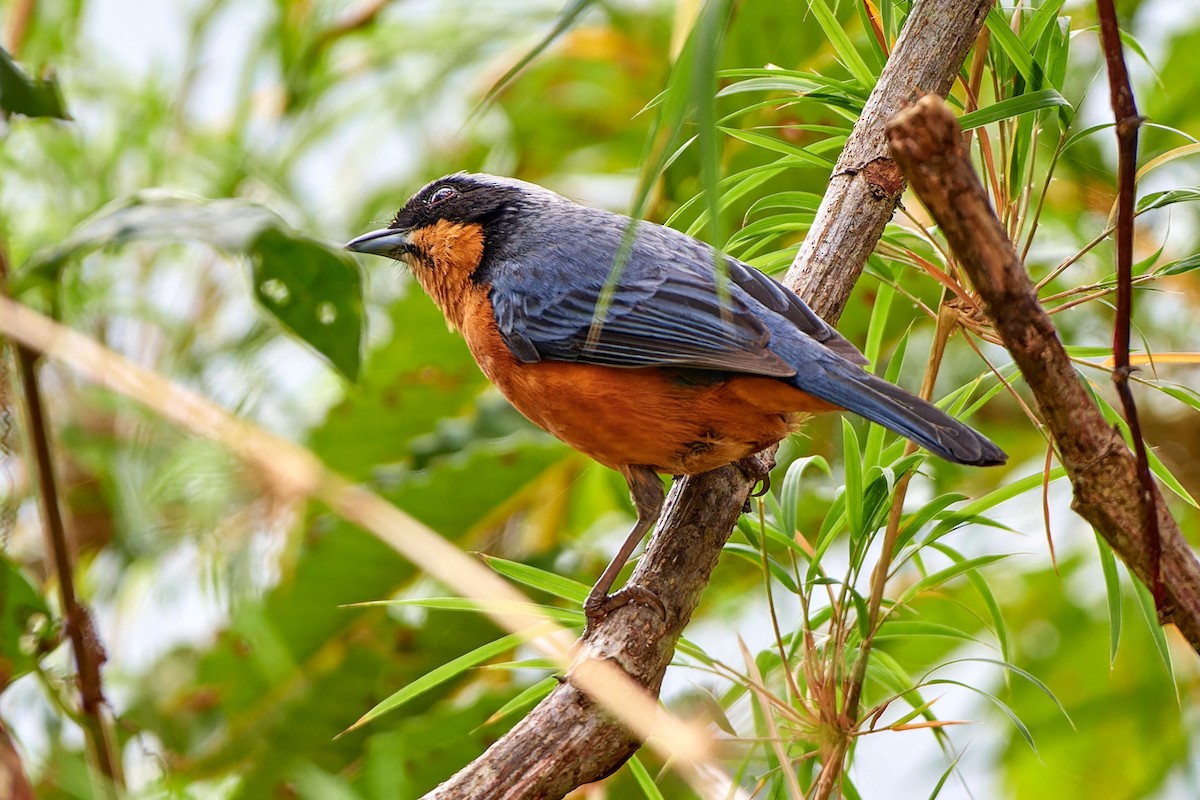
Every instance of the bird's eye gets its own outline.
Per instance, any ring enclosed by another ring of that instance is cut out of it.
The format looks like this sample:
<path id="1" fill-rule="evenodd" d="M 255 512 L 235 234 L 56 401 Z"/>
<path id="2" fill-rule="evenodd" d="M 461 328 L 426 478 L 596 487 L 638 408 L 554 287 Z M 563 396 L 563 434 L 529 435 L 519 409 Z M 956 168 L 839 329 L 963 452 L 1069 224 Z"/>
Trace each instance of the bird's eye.
<path id="1" fill-rule="evenodd" d="M 427 206 L 433 206 L 439 204 L 457 195 L 459 191 L 449 186 L 442 186 L 433 192 L 427 200 Z"/>

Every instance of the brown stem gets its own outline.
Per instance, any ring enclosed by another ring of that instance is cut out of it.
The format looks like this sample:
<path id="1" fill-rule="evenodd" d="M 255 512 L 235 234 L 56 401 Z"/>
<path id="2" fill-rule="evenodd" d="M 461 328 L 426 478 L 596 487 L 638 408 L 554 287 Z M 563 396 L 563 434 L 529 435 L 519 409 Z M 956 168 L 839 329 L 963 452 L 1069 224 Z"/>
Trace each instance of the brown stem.
<path id="1" fill-rule="evenodd" d="M 78 598 L 75 590 L 73 565 L 61 509 L 54 469 L 47 421 L 36 370 L 37 353 L 16 342 L 14 347 L 15 357 L 23 388 L 29 441 L 37 477 L 39 502 L 48 553 L 58 585 L 60 601 L 76 664 L 80 695 L 81 721 L 91 760 L 101 779 L 100 793 L 107 798 L 123 782 L 119 760 L 115 757 L 111 727 L 107 718 L 100 669 L 106 657 L 88 608 Z M 7 253 L 0 247 L 0 289 L 3 289 L 9 271 Z"/>
<path id="2" fill-rule="evenodd" d="M 1151 568 L 1150 586 L 1159 618 L 1163 618 L 1165 596 L 1161 581 L 1161 561 L 1162 545 L 1159 532 L 1154 479 L 1151 473 L 1136 406 L 1129 383 L 1130 366 L 1130 338 L 1132 311 L 1132 250 L 1138 132 L 1141 122 L 1124 59 L 1117 16 L 1112 0 L 1097 0 L 1102 42 L 1109 77 L 1110 95 L 1115 118 L 1118 147 L 1118 185 L 1116 246 L 1118 287 L 1113 339 L 1114 363 L 1113 380 L 1129 427 L 1135 453 L 1138 477 L 1142 488 L 1139 498 L 1146 529 L 1146 541 Z"/>
<path id="3" fill-rule="evenodd" d="M 938 98 L 929 96 L 898 116 L 888 128 L 892 151 L 912 185 L 940 227 L 977 290 L 1001 340 L 1016 362 L 1033 394 L 1074 488 L 1073 509 L 1090 522 L 1145 586 L 1154 586 L 1153 550 L 1141 503 L 1131 501 L 1145 492 L 1136 459 L 1119 434 L 1105 422 L 1072 363 L 997 217 L 961 144 L 961 133 L 952 111 Z M 1164 596 L 1159 618 L 1175 623 L 1189 643 L 1200 653 L 1200 565 L 1154 486 L 1150 485 L 1161 541 L 1160 578 Z"/>

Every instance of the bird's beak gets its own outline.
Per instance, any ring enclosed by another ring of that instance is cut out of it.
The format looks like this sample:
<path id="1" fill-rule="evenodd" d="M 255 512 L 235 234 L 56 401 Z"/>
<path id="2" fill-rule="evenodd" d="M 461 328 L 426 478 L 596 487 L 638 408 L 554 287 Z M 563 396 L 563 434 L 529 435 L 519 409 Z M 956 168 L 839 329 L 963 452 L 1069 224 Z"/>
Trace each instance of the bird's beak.
<path id="1" fill-rule="evenodd" d="M 372 231 L 356 238 L 344 245 L 344 249 L 356 252 L 372 254 L 393 258 L 398 258 L 411 249 L 411 241 L 408 233 L 404 231 L 390 228 L 385 228 Z"/>

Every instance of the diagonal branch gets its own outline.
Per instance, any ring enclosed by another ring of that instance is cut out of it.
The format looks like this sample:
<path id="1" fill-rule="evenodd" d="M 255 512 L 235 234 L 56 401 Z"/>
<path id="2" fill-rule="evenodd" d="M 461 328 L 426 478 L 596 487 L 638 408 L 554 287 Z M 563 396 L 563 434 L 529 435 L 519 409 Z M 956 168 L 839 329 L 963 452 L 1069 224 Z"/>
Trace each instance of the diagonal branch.
<path id="1" fill-rule="evenodd" d="M 892 151 L 916 191 L 937 222 L 983 300 L 988 315 L 1032 391 L 1074 488 L 1073 509 L 1090 522 L 1145 586 L 1154 586 L 1154 550 L 1139 502 L 1130 502 L 1143 491 L 1136 459 L 1118 433 L 1107 424 L 1073 366 L 1047 314 L 1038 301 L 1035 288 L 995 214 L 962 145 L 960 129 L 952 112 L 938 97 L 924 97 L 916 106 L 901 113 L 888 127 Z M 1165 602 L 1159 607 L 1160 619 L 1175 623 L 1192 646 L 1200 652 L 1200 562 L 1183 537 L 1154 485 L 1151 489 L 1161 541 L 1161 581 Z"/>
<path id="2" fill-rule="evenodd" d="M 837 319 L 904 189 L 904 181 L 887 152 L 883 125 L 905 104 L 928 92 L 946 94 L 983 25 L 993 0 L 926 0 L 916 3 L 836 167 L 820 209 L 786 282 L 826 319 Z M 695 608 L 756 479 L 732 465 L 674 483 L 662 520 L 628 582 L 648 589 L 665 603 L 666 621 L 648 608 L 631 604 L 609 615 L 582 644 L 583 654 L 615 663 L 656 694 L 680 636 Z M 479 758 L 428 795 L 427 800 L 558 798 L 582 783 L 598 780 L 619 768 L 640 745 L 621 725 L 603 716 L 567 680 Z"/>

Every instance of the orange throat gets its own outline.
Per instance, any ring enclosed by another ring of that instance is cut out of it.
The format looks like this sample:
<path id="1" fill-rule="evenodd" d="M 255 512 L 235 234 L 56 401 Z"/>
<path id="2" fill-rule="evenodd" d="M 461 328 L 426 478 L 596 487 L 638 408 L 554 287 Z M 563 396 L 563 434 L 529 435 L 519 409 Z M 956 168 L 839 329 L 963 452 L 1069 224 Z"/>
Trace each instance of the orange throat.
<path id="1" fill-rule="evenodd" d="M 442 311 L 452 328 L 460 331 L 478 290 L 470 278 L 478 267 L 483 256 L 484 238 L 482 227 L 477 223 L 467 224 L 439 220 L 435 224 L 415 231 L 411 237 L 418 254 L 409 263 L 417 280 Z"/>

